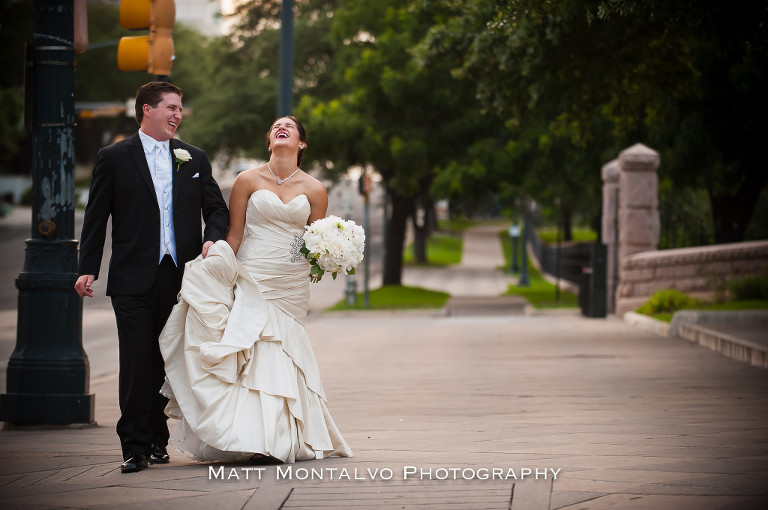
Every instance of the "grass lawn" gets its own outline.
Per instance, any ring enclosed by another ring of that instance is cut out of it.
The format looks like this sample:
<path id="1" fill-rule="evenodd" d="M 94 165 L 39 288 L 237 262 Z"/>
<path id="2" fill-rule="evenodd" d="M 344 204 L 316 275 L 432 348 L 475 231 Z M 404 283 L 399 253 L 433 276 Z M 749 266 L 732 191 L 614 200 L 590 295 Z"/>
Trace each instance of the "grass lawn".
<path id="1" fill-rule="evenodd" d="M 752 310 L 755 309 L 768 309 L 768 300 L 747 300 L 743 301 L 733 301 L 714 304 L 696 306 L 693 310 L 716 311 Z M 671 322 L 674 315 L 674 311 L 669 313 L 664 313 L 651 315 L 652 318 L 666 322 Z"/>
<path id="2" fill-rule="evenodd" d="M 370 310 L 438 309 L 444 306 L 450 296 L 448 293 L 416 287 L 396 286 L 386 286 L 370 291 Z M 556 300 L 555 285 L 548 283 L 529 261 L 528 263 L 529 287 L 521 287 L 511 284 L 506 294 L 522 296 L 537 308 L 572 308 L 578 306 L 578 299 L 575 294 L 561 290 L 559 294 L 559 300 Z M 441 233 L 431 235 L 427 242 L 427 254 L 430 265 L 451 265 L 460 263 L 463 244 L 461 239 Z M 358 303 L 354 306 L 347 306 L 345 299 L 341 300 L 326 311 L 364 310 L 362 293 L 358 293 Z M 509 268 L 510 262 L 511 241 L 505 228 L 499 234 L 505 258 L 505 268 Z M 458 228 L 464 229 L 475 224 L 474 222 L 462 222 L 454 220 L 451 224 L 452 231 Z M 404 263 L 413 264 L 413 255 L 412 246 L 408 246 L 404 254 Z"/>
<path id="3" fill-rule="evenodd" d="M 597 232 L 589 228 L 579 227 L 572 229 L 573 239 L 574 242 L 589 242 L 597 240 Z M 542 241 L 548 243 L 555 244 L 557 241 L 557 227 L 543 227 L 536 229 L 536 231 Z"/>
<path id="4" fill-rule="evenodd" d="M 461 238 L 454 237 L 439 233 L 435 233 L 428 238 L 427 243 L 427 255 L 428 265 L 433 266 L 446 266 L 460 263 L 462 254 L 463 243 Z M 405 264 L 415 264 L 413 257 L 413 245 L 409 244 L 404 253 L 403 259 Z"/>
<path id="5" fill-rule="evenodd" d="M 438 220 L 438 231 L 446 233 L 457 234 L 463 233 L 468 228 L 477 225 L 477 221 L 462 218 L 445 220 Z"/>
<path id="6" fill-rule="evenodd" d="M 438 309 L 443 307 L 450 296 L 448 293 L 430 290 L 418 287 L 398 286 L 383 286 L 369 292 L 370 303 L 370 310 L 391 310 L 414 309 Z M 357 305 L 349 307 L 344 299 L 325 311 L 358 310 L 363 310 L 363 293 L 358 293 Z"/>
<path id="7" fill-rule="evenodd" d="M 516 285 L 509 285 L 506 295 L 519 295 L 523 297 L 536 308 L 569 308 L 578 306 L 578 296 L 570 292 L 566 292 L 561 289 L 559 293 L 559 300 L 556 300 L 555 291 L 555 286 L 545 280 L 539 271 L 537 271 L 529 259 L 527 263 L 530 286 L 526 287 L 520 287 Z M 506 231 L 502 231 L 499 235 L 505 259 L 505 271 L 511 266 L 511 239 Z M 521 253 L 518 253 L 518 262 L 521 262 Z M 518 250 L 520 250 L 522 243 L 518 242 Z"/>

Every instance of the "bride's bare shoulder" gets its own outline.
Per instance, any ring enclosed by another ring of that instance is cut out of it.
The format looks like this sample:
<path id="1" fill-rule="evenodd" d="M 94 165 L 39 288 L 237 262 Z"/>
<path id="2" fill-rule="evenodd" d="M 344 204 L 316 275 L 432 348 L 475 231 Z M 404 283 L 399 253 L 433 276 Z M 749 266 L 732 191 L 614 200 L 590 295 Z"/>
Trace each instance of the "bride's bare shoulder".
<path id="1" fill-rule="evenodd" d="M 233 183 L 233 190 L 235 188 L 253 191 L 262 187 L 264 178 L 262 174 L 262 168 L 266 165 L 263 165 L 258 167 L 252 168 L 239 173 L 236 177 Z"/>
<path id="2" fill-rule="evenodd" d="M 309 174 L 305 174 L 307 178 L 306 182 L 306 186 L 310 194 L 327 194 L 325 186 L 323 182 L 313 176 Z"/>

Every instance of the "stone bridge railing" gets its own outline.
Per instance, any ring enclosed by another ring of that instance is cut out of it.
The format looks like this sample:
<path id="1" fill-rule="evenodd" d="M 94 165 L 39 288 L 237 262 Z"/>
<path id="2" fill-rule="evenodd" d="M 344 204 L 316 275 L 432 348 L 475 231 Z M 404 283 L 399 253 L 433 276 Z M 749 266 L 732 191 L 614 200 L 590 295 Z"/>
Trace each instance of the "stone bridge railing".
<path id="1" fill-rule="evenodd" d="M 757 274 L 768 267 L 768 241 L 749 242 L 657 251 L 660 229 L 658 206 L 658 179 L 656 171 L 660 162 L 659 153 L 645 146 L 638 144 L 621 152 L 619 158 L 605 165 L 602 170 L 603 189 L 602 239 L 607 249 L 607 311 L 621 316 L 639 306 L 657 291 L 669 288 L 677 289 L 698 298 L 711 299 L 725 288 L 725 282 L 733 278 Z"/>
<path id="2" fill-rule="evenodd" d="M 747 242 L 677 249 L 650 251 L 635 254 L 624 260 L 620 273 L 620 279 L 616 295 L 616 314 L 620 316 L 638 307 L 657 291 L 670 288 L 679 290 L 699 299 L 710 301 L 725 288 L 724 283 L 731 279 L 752 275 L 768 268 L 768 241 Z"/>

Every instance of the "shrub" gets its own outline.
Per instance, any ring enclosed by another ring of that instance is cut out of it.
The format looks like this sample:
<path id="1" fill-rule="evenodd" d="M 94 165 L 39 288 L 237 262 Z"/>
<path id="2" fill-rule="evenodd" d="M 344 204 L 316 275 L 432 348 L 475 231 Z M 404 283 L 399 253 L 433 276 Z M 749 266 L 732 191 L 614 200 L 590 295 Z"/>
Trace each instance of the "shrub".
<path id="1" fill-rule="evenodd" d="M 757 275 L 734 279 L 727 283 L 728 288 L 731 292 L 734 300 L 753 300 L 768 299 L 768 270 L 764 270 Z"/>
<path id="2" fill-rule="evenodd" d="M 696 306 L 698 304 L 697 300 L 680 291 L 672 289 L 666 289 L 656 293 L 644 304 L 635 310 L 638 314 L 653 315 L 663 313 L 673 313 L 679 310 Z"/>

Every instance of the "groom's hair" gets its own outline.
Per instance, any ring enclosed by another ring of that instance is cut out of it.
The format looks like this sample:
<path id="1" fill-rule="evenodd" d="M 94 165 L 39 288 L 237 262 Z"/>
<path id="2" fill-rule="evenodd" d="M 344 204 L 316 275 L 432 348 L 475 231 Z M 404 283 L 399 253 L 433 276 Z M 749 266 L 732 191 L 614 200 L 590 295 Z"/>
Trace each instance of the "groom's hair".
<path id="1" fill-rule="evenodd" d="M 140 126 L 143 119 L 143 105 L 147 104 L 155 109 L 161 100 L 162 101 L 163 94 L 170 93 L 174 93 L 182 97 L 183 93 L 179 87 L 169 82 L 158 81 L 154 81 L 145 84 L 139 88 L 136 95 L 135 106 L 135 117 Z"/>

